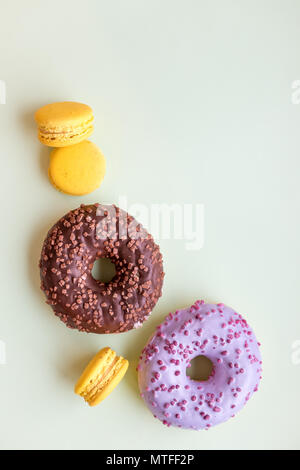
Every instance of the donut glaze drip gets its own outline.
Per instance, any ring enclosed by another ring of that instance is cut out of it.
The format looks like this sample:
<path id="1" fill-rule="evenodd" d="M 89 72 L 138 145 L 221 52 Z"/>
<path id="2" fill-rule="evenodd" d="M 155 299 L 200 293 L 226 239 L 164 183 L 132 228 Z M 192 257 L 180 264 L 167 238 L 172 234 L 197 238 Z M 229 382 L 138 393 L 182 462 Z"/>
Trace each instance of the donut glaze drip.
<path id="1" fill-rule="evenodd" d="M 151 313 L 162 292 L 163 276 L 162 256 L 152 237 L 134 218 L 115 206 L 102 206 L 96 204 L 81 207 L 68 213 L 51 228 L 43 245 L 40 263 L 41 287 L 54 312 L 67 326 L 84 332 L 101 333 L 119 333 L 141 326 Z M 94 279 L 91 272 L 94 263 L 97 258 L 109 258 L 116 267 L 116 275 L 108 284 Z M 112 233 L 112 226 L 117 230 Z M 137 231 L 141 236 L 136 236 Z"/>
<path id="2" fill-rule="evenodd" d="M 261 378 L 262 364 L 259 346 L 253 331 L 242 316 L 223 304 L 206 304 L 202 301 L 198 301 L 189 308 L 170 313 L 156 331 L 142 351 L 138 367 L 138 376 L 141 395 L 152 413 L 167 426 L 171 425 L 194 430 L 208 429 L 227 420 L 241 410 L 258 387 Z M 192 359 L 201 355 L 206 356 L 213 363 L 213 372 L 207 381 L 195 381 L 185 374 Z"/>

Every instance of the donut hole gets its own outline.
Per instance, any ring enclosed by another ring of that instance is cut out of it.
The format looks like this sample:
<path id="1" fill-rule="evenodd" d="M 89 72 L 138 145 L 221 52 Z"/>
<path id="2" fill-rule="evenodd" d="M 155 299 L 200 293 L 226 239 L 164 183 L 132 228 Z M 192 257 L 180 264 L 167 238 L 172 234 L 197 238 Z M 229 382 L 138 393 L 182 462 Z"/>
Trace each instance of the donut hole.
<path id="1" fill-rule="evenodd" d="M 116 269 L 114 264 L 107 258 L 100 258 L 96 260 L 95 260 L 91 273 L 93 278 L 98 281 L 103 283 L 107 283 L 111 281 L 114 277 L 116 274 Z"/>
<path id="2" fill-rule="evenodd" d="M 191 379 L 195 381 L 206 381 L 209 379 L 213 372 L 214 368 L 212 361 L 205 356 L 204 355 L 200 355 L 191 360 L 190 365 L 191 366 L 187 368 L 186 372 L 187 376 Z"/>

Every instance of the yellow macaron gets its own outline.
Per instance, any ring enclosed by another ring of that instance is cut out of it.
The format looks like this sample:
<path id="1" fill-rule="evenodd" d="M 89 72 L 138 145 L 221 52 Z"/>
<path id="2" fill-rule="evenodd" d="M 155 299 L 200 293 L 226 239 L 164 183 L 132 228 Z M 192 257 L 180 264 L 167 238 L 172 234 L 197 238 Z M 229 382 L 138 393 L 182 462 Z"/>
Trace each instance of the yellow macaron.
<path id="1" fill-rule="evenodd" d="M 59 148 L 53 150 L 50 155 L 50 163 L 48 173 L 50 181 L 54 187 L 64 193 L 72 195 L 84 195 L 90 193 L 99 187 L 104 177 L 106 169 L 106 164 L 105 159 L 98 147 L 93 143 L 89 141 L 83 141 L 81 143 L 67 147 Z"/>
<path id="2" fill-rule="evenodd" d="M 113 350 L 107 347 L 99 351 L 86 368 L 75 386 L 75 393 L 81 396 L 91 406 L 96 406 L 108 396 L 124 377 L 129 365 L 128 361 L 122 357 L 117 355 Z"/>
<path id="3" fill-rule="evenodd" d="M 38 137 L 41 143 L 51 147 L 63 147 L 76 144 L 88 138 L 92 133 L 94 129 L 93 126 L 94 117 L 92 109 L 88 105 L 75 102 L 58 102 L 43 106 L 35 113 L 35 117 L 38 127 Z"/>

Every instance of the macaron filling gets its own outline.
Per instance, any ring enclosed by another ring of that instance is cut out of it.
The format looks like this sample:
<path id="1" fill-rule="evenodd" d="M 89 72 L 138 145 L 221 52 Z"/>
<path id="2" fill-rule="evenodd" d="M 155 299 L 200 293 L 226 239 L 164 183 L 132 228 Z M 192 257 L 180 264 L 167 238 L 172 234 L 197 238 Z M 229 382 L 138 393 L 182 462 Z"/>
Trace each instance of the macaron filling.
<path id="1" fill-rule="evenodd" d="M 55 128 L 51 129 L 47 128 L 39 128 L 39 133 L 40 139 L 48 141 L 50 140 L 54 141 L 57 140 L 61 142 L 69 141 L 71 139 L 78 138 L 82 138 L 89 135 L 93 132 L 93 120 L 91 120 L 84 125 L 76 128 L 62 129 Z"/>

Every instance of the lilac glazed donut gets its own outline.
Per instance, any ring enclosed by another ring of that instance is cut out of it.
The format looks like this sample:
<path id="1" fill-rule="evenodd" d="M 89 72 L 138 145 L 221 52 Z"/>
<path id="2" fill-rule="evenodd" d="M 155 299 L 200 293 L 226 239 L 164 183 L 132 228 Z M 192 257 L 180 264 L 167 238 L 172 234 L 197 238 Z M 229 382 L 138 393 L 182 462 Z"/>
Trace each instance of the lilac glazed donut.
<path id="1" fill-rule="evenodd" d="M 240 411 L 258 387 L 261 378 L 262 364 L 259 346 L 253 331 L 241 315 L 223 304 L 206 304 L 202 301 L 196 301 L 192 307 L 170 313 L 152 336 L 142 352 L 138 367 L 138 377 L 141 396 L 155 417 L 162 421 L 165 425 L 197 430 L 206 429 L 226 421 Z M 213 370 L 207 381 L 195 381 L 185 374 L 192 359 L 201 355 L 206 357 L 213 363 Z"/>

